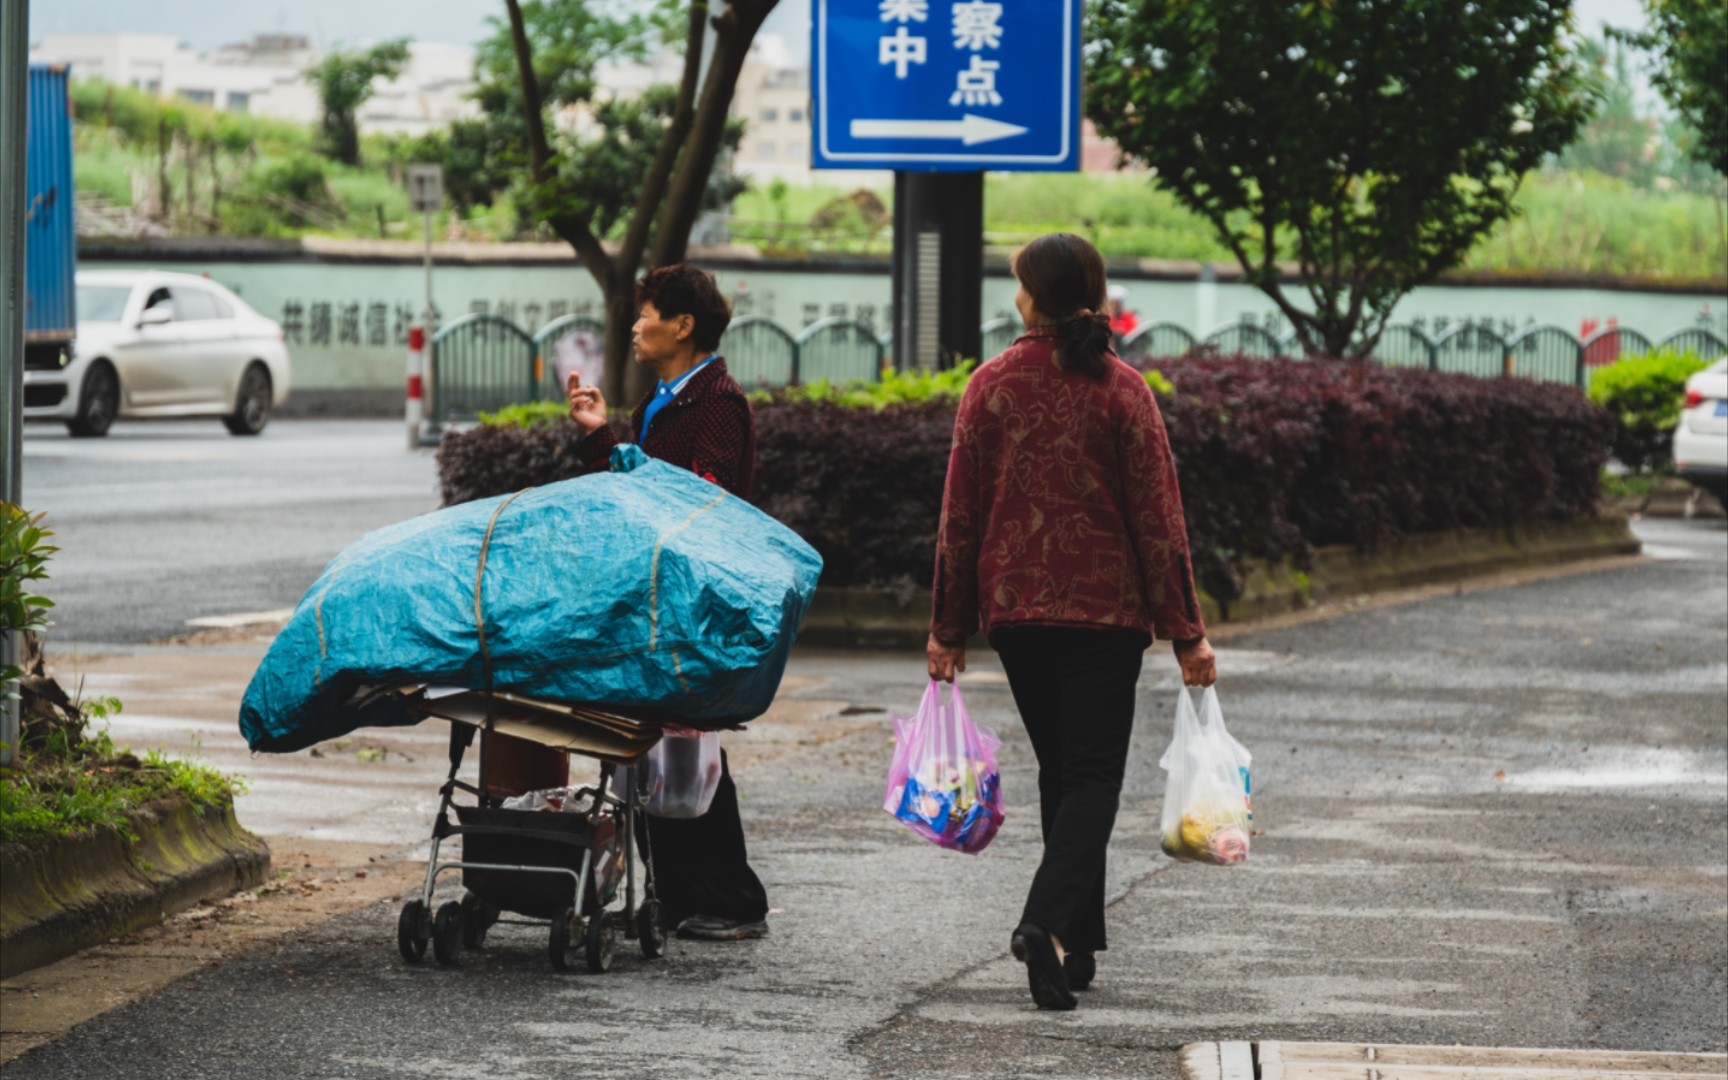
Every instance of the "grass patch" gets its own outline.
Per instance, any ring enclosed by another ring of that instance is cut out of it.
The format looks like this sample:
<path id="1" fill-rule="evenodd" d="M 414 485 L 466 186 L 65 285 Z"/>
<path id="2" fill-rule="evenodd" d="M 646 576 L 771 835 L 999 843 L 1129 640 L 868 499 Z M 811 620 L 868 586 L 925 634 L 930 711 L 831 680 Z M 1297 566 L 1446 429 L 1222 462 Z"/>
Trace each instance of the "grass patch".
<path id="1" fill-rule="evenodd" d="M 1517 214 L 1479 243 L 1464 262 L 1463 269 L 1516 276 L 1559 272 L 1654 280 L 1723 280 L 1728 260 L 1728 190 L 1715 194 L 1641 189 L 1619 179 L 1588 170 L 1542 170 L 1527 176 L 1516 202 Z M 1063 231 L 1083 234 L 1112 260 L 1149 258 L 1234 264 L 1234 257 L 1205 222 L 1142 174 L 991 174 L 986 177 L 985 242 L 996 247 L 1017 247 L 1044 233 Z M 847 189 L 820 185 L 777 192 L 765 186 L 752 187 L 734 203 L 733 233 L 737 240 L 779 250 L 810 243 L 803 226 L 822 208 L 849 194 Z M 870 237 L 859 224 L 845 222 L 820 238 L 820 248 L 848 252 L 881 251 L 892 240 L 885 233 Z M 892 188 L 873 192 L 891 210 Z"/>
<path id="2" fill-rule="evenodd" d="M 105 732 L 75 742 L 58 735 L 34 752 L 22 755 L 16 767 L 0 772 L 0 843 L 20 843 L 71 838 L 105 828 L 114 829 L 132 843 L 139 839 L 131 826 L 131 815 L 147 803 L 180 795 L 198 807 L 230 806 L 235 796 L 247 790 L 245 781 L 196 762 L 171 759 L 159 751 L 150 751 L 142 758 L 114 744 Z"/>
<path id="3" fill-rule="evenodd" d="M 1533 173 L 1526 181 L 1517 201 L 1519 214 L 1474 248 L 1464 264 L 1469 269 L 1514 273 L 1559 270 L 1642 279 L 1723 280 L 1728 261 L 1725 197 L 1678 191 L 1641 190 L 1624 181 L 1591 171 Z"/>
<path id="4" fill-rule="evenodd" d="M 1657 473 L 1618 474 L 1605 471 L 1602 475 L 1601 482 L 1604 495 L 1611 499 L 1645 498 L 1651 495 L 1656 487 L 1665 477 Z"/>
<path id="5" fill-rule="evenodd" d="M 76 185 L 123 206 L 151 190 L 164 167 L 177 202 L 171 228 L 192 234 L 215 230 L 235 236 L 418 236 L 421 223 L 408 212 L 406 193 L 390 171 L 401 146 L 385 135 L 364 138 L 362 168 L 339 166 L 313 155 L 313 126 L 220 112 L 181 101 L 161 102 L 137 91 L 85 81 L 74 84 Z M 1728 186 L 1709 192 L 1646 189 L 1590 169 L 1533 171 L 1523 182 L 1515 216 L 1478 244 L 1465 260 L 1464 269 L 1516 277 L 1559 272 L 1659 281 L 1723 281 L 1728 260 Z M 1049 231 L 1084 234 L 1113 260 L 1149 258 L 1233 264 L 1234 258 L 1206 223 L 1144 174 L 987 174 L 985 202 L 985 242 L 999 248 L 1015 247 Z M 807 186 L 757 182 L 733 202 L 732 238 L 776 255 L 797 257 L 818 253 L 886 254 L 891 248 L 892 185 L 885 183 L 859 204 L 848 202 L 857 189 L 820 182 Z M 490 208 L 439 216 L 439 235 L 497 240 L 549 238 L 543 230 L 525 229 L 507 195 Z M 321 176 L 279 166 L 310 157 L 322 163 Z M 220 176 L 221 199 L 212 199 L 212 170 Z M 183 206 L 189 190 L 197 207 Z"/>

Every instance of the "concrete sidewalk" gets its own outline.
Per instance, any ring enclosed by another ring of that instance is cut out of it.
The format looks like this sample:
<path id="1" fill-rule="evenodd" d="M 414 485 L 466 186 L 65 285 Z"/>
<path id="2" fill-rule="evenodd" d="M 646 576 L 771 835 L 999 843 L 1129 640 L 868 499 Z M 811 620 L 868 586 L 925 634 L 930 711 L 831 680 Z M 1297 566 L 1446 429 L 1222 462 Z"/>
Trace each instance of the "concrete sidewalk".
<path id="1" fill-rule="evenodd" d="M 799 652 L 776 712 L 731 741 L 752 858 L 775 906 L 768 940 L 729 946 L 677 942 L 663 961 L 623 952 L 608 976 L 554 975 L 539 930 L 505 926 L 458 967 L 406 966 L 394 954 L 395 898 L 389 895 L 177 979 L 6 1064 L 6 1080 L 300 1078 L 542 1077 L 1181 1077 L 1183 1046 L 1210 1043 L 1549 1047 L 1720 1054 L 1728 1037 L 1728 548 L 1719 524 L 1690 523 L 1655 538 L 1664 559 L 1258 629 L 1221 643 L 1221 695 L 1231 729 L 1253 752 L 1258 835 L 1245 867 L 1174 865 L 1157 851 L 1160 769 L 1178 673 L 1166 652 L 1152 653 L 1140 683 L 1141 719 L 1124 788 L 1109 878 L 1110 947 L 1075 1013 L 1037 1013 L 1006 946 L 1039 851 L 1033 759 L 998 665 L 979 654 L 962 685 L 974 718 L 1001 733 L 1009 819 L 993 847 L 972 859 L 922 845 L 879 809 L 891 714 L 912 708 L 923 681 L 917 653 Z M 273 818 L 293 835 L 392 843 L 410 854 L 430 825 L 429 799 L 442 773 L 440 732 L 381 732 L 310 755 L 252 759 L 217 746 L 251 662 L 239 655 L 205 698 L 172 702 L 187 676 L 165 652 L 87 661 L 92 693 L 129 679 L 123 718 L 180 750 L 187 722 L 204 732 L 204 751 L 254 775 L 252 828 Z M 1377 1080 L 1350 1058 L 1316 1064 Z M 242 645 L 203 645 L 204 664 Z M 378 872 L 340 889 L 370 888 Z"/>

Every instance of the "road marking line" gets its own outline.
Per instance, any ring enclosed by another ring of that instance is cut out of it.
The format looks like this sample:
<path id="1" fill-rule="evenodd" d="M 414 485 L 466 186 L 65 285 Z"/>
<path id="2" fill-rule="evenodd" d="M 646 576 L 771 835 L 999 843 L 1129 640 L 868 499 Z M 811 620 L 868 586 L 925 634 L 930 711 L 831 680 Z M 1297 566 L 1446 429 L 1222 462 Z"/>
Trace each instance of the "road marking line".
<path id="1" fill-rule="evenodd" d="M 267 611 L 203 617 L 186 620 L 186 625 L 203 628 L 219 628 L 224 629 L 271 623 L 284 622 L 291 618 L 295 608 Z"/>

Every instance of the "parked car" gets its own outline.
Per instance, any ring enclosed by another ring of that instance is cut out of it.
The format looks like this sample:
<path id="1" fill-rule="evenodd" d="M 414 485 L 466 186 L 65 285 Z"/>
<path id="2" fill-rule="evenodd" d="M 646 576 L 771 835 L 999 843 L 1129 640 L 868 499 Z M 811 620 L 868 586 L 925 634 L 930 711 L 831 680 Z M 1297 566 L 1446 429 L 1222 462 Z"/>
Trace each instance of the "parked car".
<path id="1" fill-rule="evenodd" d="M 1728 356 L 1688 378 L 1683 412 L 1672 439 L 1677 475 L 1710 492 L 1728 507 Z"/>
<path id="2" fill-rule="evenodd" d="M 209 279 L 189 274 L 143 270 L 80 271 L 76 277 L 77 336 L 69 353 L 58 356 L 53 365 L 27 365 L 25 376 L 25 418 L 63 420 L 75 436 L 102 436 L 116 418 L 217 416 L 236 435 L 256 435 L 264 429 L 273 410 L 286 400 L 290 387 L 290 362 L 280 325 L 254 311 L 236 295 Z"/>

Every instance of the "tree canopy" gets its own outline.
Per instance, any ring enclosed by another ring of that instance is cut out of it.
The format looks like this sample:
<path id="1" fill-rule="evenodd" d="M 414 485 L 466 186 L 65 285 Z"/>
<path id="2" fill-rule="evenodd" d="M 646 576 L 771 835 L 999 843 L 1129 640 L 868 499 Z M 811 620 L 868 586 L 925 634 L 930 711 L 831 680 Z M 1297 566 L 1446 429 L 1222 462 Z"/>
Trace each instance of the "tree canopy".
<path id="1" fill-rule="evenodd" d="M 391 40 L 362 51 L 333 51 L 307 72 L 316 88 L 323 108 L 321 149 L 329 157 L 344 164 L 359 165 L 360 159 L 356 112 L 373 94 L 373 81 L 379 78 L 394 79 L 409 59 L 408 38 Z"/>
<path id="2" fill-rule="evenodd" d="M 1594 108 L 1593 81 L 1572 51 L 1568 0 L 1351 0 L 1096 0 L 1089 44 L 1086 111 L 1103 135 L 1155 170 L 1155 181 L 1212 224 L 1253 283 L 1273 299 L 1308 352 L 1360 356 L 1371 350 L 1399 297 L 1460 262 L 1475 243 L 1511 215 L 1522 175 L 1570 143 Z M 1295 260 L 1306 302 L 1287 294 L 1285 259 Z"/>
<path id="3" fill-rule="evenodd" d="M 737 189 L 714 172 L 723 151 L 736 147 L 744 128 L 728 116 L 733 92 L 753 38 L 778 0 L 733 0 L 718 8 L 700 0 L 685 5 L 668 0 L 620 17 L 593 0 L 505 0 L 509 20 L 480 51 L 481 105 L 500 122 L 495 135 L 508 136 L 522 165 L 514 189 L 525 212 L 569 244 L 606 296 L 606 394 L 615 401 L 646 386 L 647 376 L 628 367 L 634 281 L 643 268 L 681 262 L 699 211 Z M 594 100 L 593 72 L 600 61 L 617 56 L 639 56 L 662 44 L 683 53 L 678 85 L 653 88 L 638 96 Z M 518 121 L 502 120 L 509 102 L 516 103 Z M 509 88 L 507 57 L 514 59 L 515 89 Z"/>
<path id="4" fill-rule="evenodd" d="M 1721 0 L 1643 0 L 1651 22 L 1647 31 L 1618 34 L 1626 40 L 1655 53 L 1659 60 L 1652 82 L 1697 136 L 1689 149 L 1693 158 L 1728 176 L 1728 66 L 1728 13 Z"/>

